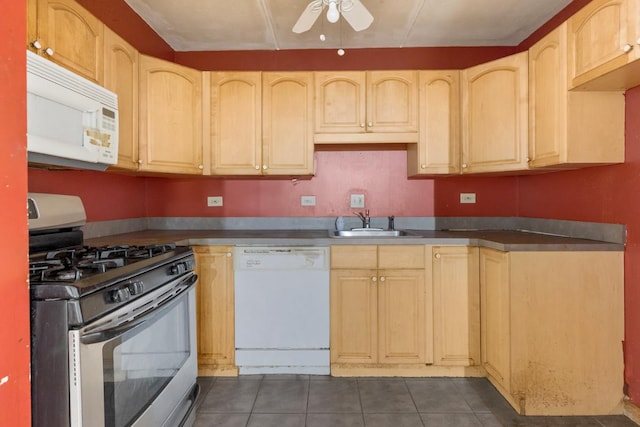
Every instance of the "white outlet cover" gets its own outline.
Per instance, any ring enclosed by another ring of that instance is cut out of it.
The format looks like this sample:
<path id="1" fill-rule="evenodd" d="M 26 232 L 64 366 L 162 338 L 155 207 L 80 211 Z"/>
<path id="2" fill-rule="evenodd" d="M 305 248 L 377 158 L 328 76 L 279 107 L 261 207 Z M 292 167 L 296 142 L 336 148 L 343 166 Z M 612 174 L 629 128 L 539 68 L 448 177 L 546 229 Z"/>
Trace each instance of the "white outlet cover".
<path id="1" fill-rule="evenodd" d="M 472 204 L 476 203 L 476 193 L 460 193 L 460 203 L 463 204 Z"/>
<path id="2" fill-rule="evenodd" d="M 316 196 L 301 196 L 301 206 L 315 206 L 316 204 Z"/>

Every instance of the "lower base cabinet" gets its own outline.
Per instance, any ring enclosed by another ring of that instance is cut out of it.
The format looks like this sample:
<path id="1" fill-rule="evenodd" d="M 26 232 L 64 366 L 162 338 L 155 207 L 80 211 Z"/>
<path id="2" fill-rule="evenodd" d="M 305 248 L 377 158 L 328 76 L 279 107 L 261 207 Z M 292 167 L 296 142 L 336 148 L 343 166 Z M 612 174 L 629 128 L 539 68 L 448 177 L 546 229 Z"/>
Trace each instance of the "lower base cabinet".
<path id="1" fill-rule="evenodd" d="M 196 300 L 198 363 L 198 376 L 234 376 L 238 374 L 238 370 L 235 365 L 234 322 L 234 286 L 233 263 L 233 246 L 194 246 L 196 261 L 196 273 L 199 277 L 196 287 Z"/>
<path id="2" fill-rule="evenodd" d="M 623 364 L 622 343 L 624 338 L 623 299 L 623 252 L 503 252 L 481 247 L 480 252 L 481 326 L 482 362 L 489 379 L 516 410 L 523 415 L 598 415 L 622 413 L 623 391 Z"/>

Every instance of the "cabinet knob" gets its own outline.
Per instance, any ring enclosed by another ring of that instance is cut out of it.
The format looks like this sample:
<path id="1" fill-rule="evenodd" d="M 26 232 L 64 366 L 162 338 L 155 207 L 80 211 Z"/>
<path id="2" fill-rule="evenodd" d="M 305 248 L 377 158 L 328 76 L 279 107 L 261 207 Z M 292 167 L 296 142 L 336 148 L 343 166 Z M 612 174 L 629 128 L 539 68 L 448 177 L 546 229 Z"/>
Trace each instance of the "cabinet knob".
<path id="1" fill-rule="evenodd" d="M 385 281 L 385 277 L 383 276 L 381 276 L 380 279 L 381 282 L 384 282 Z"/>
<path id="2" fill-rule="evenodd" d="M 256 170 L 259 170 L 260 168 L 259 164 L 258 166 L 257 164 L 255 167 Z"/>
<path id="3" fill-rule="evenodd" d="M 204 168 L 204 166 L 202 165 L 198 165 L 198 169 L 203 170 Z"/>
<path id="4" fill-rule="evenodd" d="M 623 51 L 626 53 L 628 53 L 633 49 L 633 45 L 629 44 L 627 44 L 623 47 Z"/>
<path id="5" fill-rule="evenodd" d="M 464 167 L 465 169 L 468 168 L 468 164 L 464 163 L 461 165 L 463 169 Z"/>
<path id="6" fill-rule="evenodd" d="M 227 257 L 231 257 L 232 255 L 232 253 L 231 252 L 227 252 L 226 255 Z"/>
<path id="7" fill-rule="evenodd" d="M 441 258 L 441 254 L 440 253 L 436 253 L 435 256 L 436 259 L 440 259 Z"/>
<path id="8" fill-rule="evenodd" d="M 41 49 L 42 47 L 41 43 L 37 40 L 36 40 L 32 42 L 31 41 L 31 46 L 35 48 L 36 49 Z"/>
<path id="9" fill-rule="evenodd" d="M 637 44 L 640 45 L 640 36 L 636 41 Z"/>
<path id="10" fill-rule="evenodd" d="M 377 276 L 376 278 L 375 276 L 371 278 L 372 282 L 377 282 Z"/>
<path id="11" fill-rule="evenodd" d="M 51 56 L 53 56 L 54 52 L 53 48 L 47 47 L 44 51 L 46 55 Z"/>
<path id="12" fill-rule="evenodd" d="M 368 127 L 372 127 L 373 125 L 373 123 L 372 122 L 368 122 Z"/>
<path id="13" fill-rule="evenodd" d="M 360 127 L 363 128 L 365 127 L 365 124 L 364 123 L 360 123 Z"/>
<path id="14" fill-rule="evenodd" d="M 421 164 L 421 169 L 426 169 L 427 167 L 427 165 L 425 164 Z"/>
<path id="15" fill-rule="evenodd" d="M 268 169 L 268 167 L 265 163 L 262 167 L 263 171 L 264 170 Z"/>
<path id="16" fill-rule="evenodd" d="M 140 158 L 138 161 L 137 159 L 137 163 L 141 165 L 143 162 Z"/>

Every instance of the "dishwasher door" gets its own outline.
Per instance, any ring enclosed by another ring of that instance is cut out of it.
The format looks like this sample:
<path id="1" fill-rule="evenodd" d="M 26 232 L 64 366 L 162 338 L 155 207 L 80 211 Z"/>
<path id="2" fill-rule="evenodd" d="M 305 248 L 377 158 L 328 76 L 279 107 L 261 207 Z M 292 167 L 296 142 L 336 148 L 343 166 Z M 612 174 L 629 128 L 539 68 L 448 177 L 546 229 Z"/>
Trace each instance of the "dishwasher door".
<path id="1" fill-rule="evenodd" d="M 329 247 L 235 247 L 234 252 L 235 299 L 235 331 L 236 361 L 240 374 L 274 373 L 303 374 L 329 374 Z"/>

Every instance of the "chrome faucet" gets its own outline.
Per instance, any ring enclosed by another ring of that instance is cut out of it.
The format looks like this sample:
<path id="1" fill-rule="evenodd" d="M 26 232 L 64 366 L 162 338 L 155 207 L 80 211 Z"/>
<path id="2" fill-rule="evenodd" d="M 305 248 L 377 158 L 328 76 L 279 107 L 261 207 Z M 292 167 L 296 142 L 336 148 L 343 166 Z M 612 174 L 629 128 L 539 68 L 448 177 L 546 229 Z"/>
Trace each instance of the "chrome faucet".
<path id="1" fill-rule="evenodd" d="M 370 224 L 369 209 L 365 209 L 364 214 L 361 212 L 357 212 L 353 214 L 357 216 L 362 220 L 362 228 L 370 228 Z"/>

